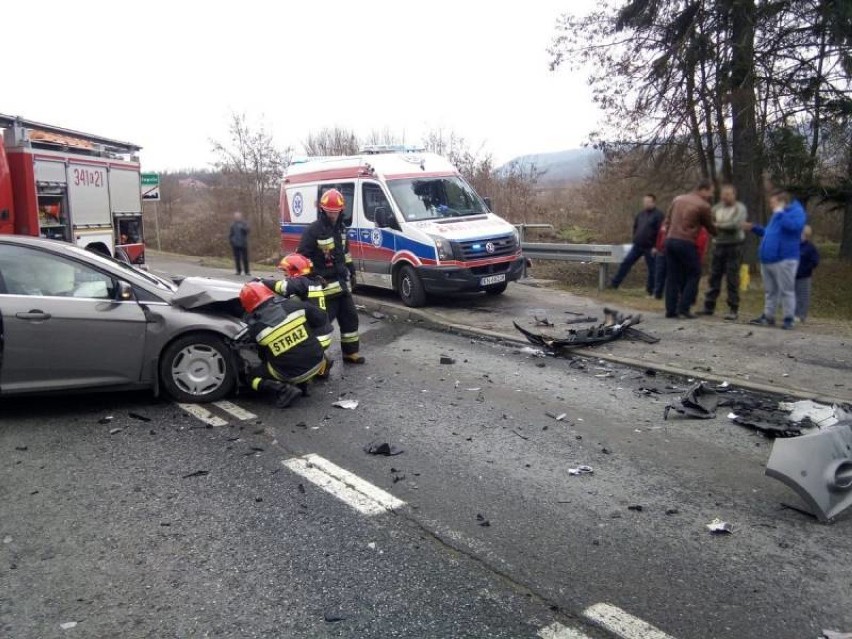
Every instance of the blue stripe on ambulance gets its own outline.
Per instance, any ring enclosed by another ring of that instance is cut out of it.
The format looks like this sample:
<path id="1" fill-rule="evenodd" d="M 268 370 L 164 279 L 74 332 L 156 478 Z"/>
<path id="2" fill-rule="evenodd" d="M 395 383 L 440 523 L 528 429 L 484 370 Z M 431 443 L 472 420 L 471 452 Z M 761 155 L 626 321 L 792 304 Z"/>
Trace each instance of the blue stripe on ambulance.
<path id="1" fill-rule="evenodd" d="M 381 248 L 393 252 L 407 251 L 422 260 L 436 260 L 436 251 L 433 244 L 416 241 L 404 236 L 379 229 L 382 235 Z M 348 230 L 347 235 L 350 241 L 354 241 L 366 244 L 376 245 L 373 241 L 372 234 L 375 229 L 371 228 L 361 228 L 353 227 Z M 304 224 L 281 224 L 281 234 L 292 236 L 302 234 L 308 226 Z"/>

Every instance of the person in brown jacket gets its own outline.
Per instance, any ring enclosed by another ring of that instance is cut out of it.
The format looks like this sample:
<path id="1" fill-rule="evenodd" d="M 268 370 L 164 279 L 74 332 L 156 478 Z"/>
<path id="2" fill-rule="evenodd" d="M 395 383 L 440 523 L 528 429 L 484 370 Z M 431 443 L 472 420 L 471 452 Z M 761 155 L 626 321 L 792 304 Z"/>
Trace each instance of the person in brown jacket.
<path id="1" fill-rule="evenodd" d="M 713 220 L 710 203 L 713 195 L 713 188 L 709 181 L 701 180 L 692 192 L 678 196 L 672 201 L 664 224 L 668 229 L 665 250 L 667 265 L 667 278 L 665 300 L 667 318 L 696 319 L 696 315 L 692 314 L 690 307 L 696 302 L 701 271 L 701 266 L 697 246 L 699 231 L 703 226 L 713 236 L 717 233 Z"/>

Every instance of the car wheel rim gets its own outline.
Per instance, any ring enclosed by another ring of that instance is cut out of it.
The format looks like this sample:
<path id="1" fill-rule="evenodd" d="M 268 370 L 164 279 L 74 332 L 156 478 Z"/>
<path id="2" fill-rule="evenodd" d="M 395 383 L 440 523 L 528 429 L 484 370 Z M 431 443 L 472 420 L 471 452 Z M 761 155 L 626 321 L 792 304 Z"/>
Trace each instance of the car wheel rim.
<path id="1" fill-rule="evenodd" d="M 194 396 L 202 396 L 214 392 L 225 382 L 227 367 L 225 359 L 218 350 L 208 345 L 197 344 L 188 346 L 178 352 L 173 360 L 171 368 L 172 379 L 179 389 Z"/>
<path id="2" fill-rule="evenodd" d="M 406 298 L 410 297 L 411 291 L 412 286 L 410 278 L 406 276 L 403 279 L 401 288 L 402 296 Z"/>

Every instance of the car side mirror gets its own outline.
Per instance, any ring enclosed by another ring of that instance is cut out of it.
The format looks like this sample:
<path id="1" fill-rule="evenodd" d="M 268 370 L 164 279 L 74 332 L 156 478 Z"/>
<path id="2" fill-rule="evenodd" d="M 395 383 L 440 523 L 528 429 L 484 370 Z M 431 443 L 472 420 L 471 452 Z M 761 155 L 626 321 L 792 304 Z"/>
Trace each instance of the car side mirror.
<path id="1" fill-rule="evenodd" d="M 485 204 L 489 211 L 493 211 L 492 205 L 492 201 L 490 197 L 484 197 L 483 200 Z"/>
<path id="2" fill-rule="evenodd" d="M 399 229 L 397 222 L 391 211 L 385 207 L 377 207 L 374 212 L 374 216 L 376 224 L 379 228 L 390 228 Z"/>
<path id="3" fill-rule="evenodd" d="M 124 281 L 118 281 L 117 285 L 116 298 L 119 301 L 127 301 L 132 300 L 135 298 L 132 286 L 128 282 Z"/>

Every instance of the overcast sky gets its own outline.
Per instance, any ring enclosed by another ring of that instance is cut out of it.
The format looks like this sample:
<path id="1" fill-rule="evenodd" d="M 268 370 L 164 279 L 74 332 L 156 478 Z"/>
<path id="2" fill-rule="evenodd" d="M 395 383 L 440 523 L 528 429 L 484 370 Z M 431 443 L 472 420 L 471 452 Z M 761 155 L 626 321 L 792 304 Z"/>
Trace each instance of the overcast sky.
<path id="1" fill-rule="evenodd" d="M 0 112 L 133 142 L 143 146 L 142 159 L 145 170 L 210 166 L 210 138 L 225 138 L 229 112 L 244 112 L 251 121 L 264 120 L 279 145 L 299 147 L 309 131 L 340 124 L 362 134 L 386 128 L 405 133 L 407 142 L 419 143 L 425 131 L 436 128 L 455 131 L 476 146 L 483 145 L 500 162 L 521 154 L 558 150 L 580 146 L 597 120 L 583 74 L 549 71 L 547 49 L 560 12 L 588 10 L 593 0 L 528 0 L 524 2 L 453 1 L 317 0 L 206 2 L 145 0 L 141 2 L 33 0 L 5 8 L 2 40 L 6 54 L 0 98 Z"/>

